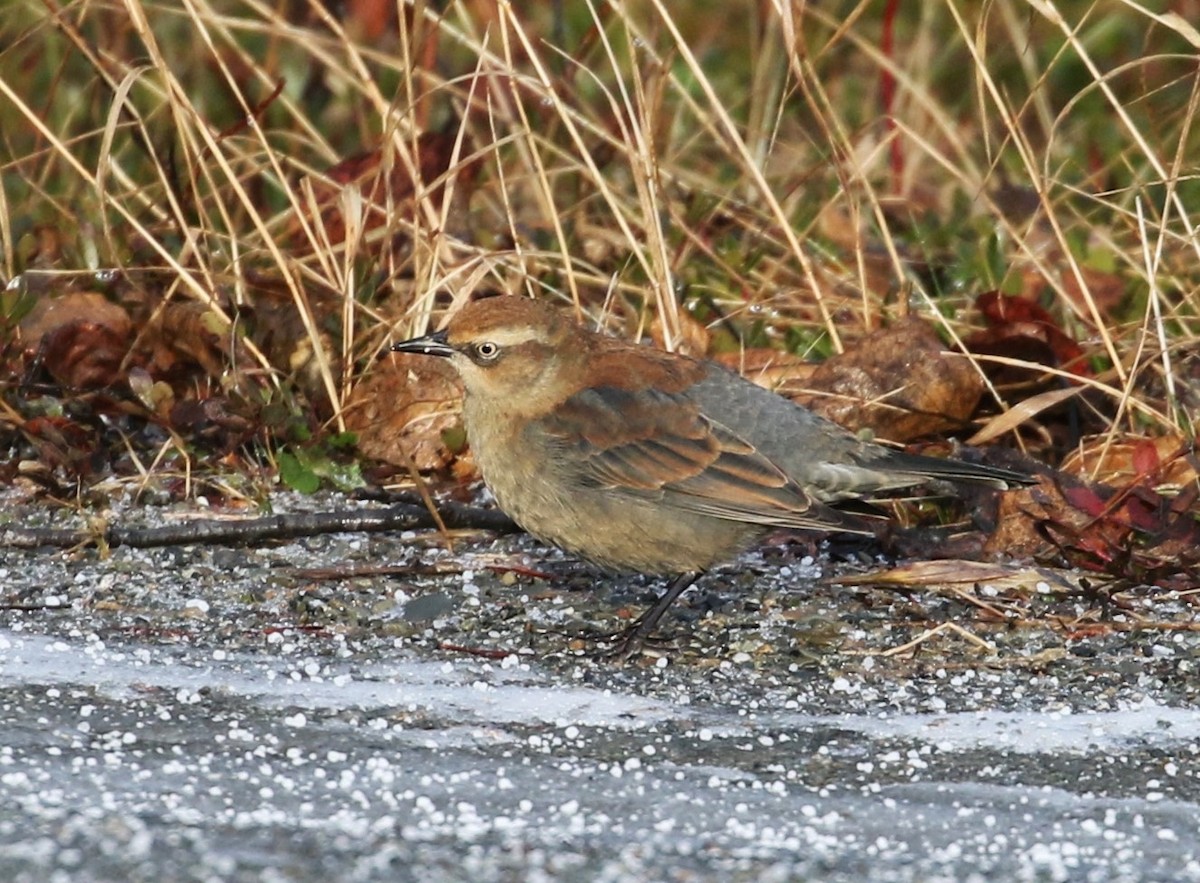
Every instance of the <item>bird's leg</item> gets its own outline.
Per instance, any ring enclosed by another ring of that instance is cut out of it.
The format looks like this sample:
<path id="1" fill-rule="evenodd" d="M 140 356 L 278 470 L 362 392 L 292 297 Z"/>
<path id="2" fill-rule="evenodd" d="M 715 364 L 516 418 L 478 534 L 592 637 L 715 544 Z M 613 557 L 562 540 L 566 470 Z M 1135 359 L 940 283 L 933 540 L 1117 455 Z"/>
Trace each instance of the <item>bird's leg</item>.
<path id="1" fill-rule="evenodd" d="M 679 596 L 697 580 L 700 572 L 686 572 L 675 577 L 657 601 L 622 632 L 619 640 L 613 650 L 605 654 L 605 658 L 618 662 L 626 661 L 643 646 L 647 637 L 653 632 L 663 615 Z"/>

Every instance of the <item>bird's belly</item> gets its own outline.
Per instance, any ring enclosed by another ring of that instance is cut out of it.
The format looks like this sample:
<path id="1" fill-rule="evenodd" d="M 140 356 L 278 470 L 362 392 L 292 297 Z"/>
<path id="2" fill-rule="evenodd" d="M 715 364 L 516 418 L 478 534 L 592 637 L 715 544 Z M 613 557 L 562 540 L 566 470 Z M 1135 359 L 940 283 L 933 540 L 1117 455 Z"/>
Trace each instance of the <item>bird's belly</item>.
<path id="1" fill-rule="evenodd" d="M 511 452 L 511 445 L 492 446 L 493 439 L 477 434 L 472 443 L 478 465 L 500 508 L 530 534 L 580 557 L 609 568 L 657 574 L 674 574 L 704 569 L 732 557 L 764 532 L 762 527 L 676 509 L 658 500 L 627 491 L 590 487 L 555 466 L 553 453 L 528 440 L 521 457 L 493 457 L 497 450 Z"/>
<path id="2" fill-rule="evenodd" d="M 742 523 L 655 507 L 654 503 L 623 493 L 576 489 L 568 498 L 537 486 L 524 488 L 491 487 L 502 509 L 528 532 L 571 553 L 605 567 L 655 574 L 672 574 L 702 570 L 733 556 L 763 532 L 760 528 Z"/>

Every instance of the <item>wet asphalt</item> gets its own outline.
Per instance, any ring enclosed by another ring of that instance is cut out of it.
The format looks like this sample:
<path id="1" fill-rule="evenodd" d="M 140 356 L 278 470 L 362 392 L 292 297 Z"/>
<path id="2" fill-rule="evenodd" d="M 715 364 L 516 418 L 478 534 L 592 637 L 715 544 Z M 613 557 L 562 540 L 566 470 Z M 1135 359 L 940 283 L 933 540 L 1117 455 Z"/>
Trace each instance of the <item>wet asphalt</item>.
<path id="1" fill-rule="evenodd" d="M 178 546 L 159 549 L 0 549 L 0 881 L 28 881 L 744 881 L 1200 880 L 1200 637 L 1185 599 L 1154 598 L 1155 607 L 1104 614 L 1117 626 L 1069 632 L 1047 614 L 1045 629 L 989 623 L 970 604 L 936 593 L 837 589 L 824 577 L 841 565 L 801 550 L 767 548 L 706 579 L 663 627 L 667 643 L 621 668 L 597 659 L 595 633 L 618 626 L 654 593 L 653 581 L 604 577 L 519 537 L 461 536 L 452 552 L 430 535 L 347 535 L 245 548 Z M 10 509 L 24 524 L 71 518 Z M 1086 619 L 1089 605 L 1069 597 L 1052 602 Z M 949 620 L 980 640 L 929 629 Z M 1179 628 L 1127 628 L 1151 617 Z"/>

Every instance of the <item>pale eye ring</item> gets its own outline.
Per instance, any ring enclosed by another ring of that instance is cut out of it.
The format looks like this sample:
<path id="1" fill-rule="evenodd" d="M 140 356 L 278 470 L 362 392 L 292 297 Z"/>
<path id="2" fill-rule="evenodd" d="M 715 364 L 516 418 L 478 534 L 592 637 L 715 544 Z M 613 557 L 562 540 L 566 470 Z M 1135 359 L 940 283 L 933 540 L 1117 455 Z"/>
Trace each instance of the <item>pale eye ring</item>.
<path id="1" fill-rule="evenodd" d="M 477 357 L 484 361 L 490 361 L 495 359 L 500 353 L 500 347 L 495 343 L 488 341 L 478 343 L 474 347 L 474 352 Z"/>

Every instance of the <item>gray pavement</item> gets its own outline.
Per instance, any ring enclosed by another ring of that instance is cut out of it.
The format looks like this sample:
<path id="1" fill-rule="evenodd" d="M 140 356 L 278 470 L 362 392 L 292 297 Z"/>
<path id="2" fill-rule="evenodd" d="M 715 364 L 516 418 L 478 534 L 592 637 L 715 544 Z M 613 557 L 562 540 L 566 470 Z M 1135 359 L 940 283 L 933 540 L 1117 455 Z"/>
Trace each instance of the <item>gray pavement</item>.
<path id="1" fill-rule="evenodd" d="M 0 880 L 9 881 L 636 881 L 769 880 L 877 881 L 1200 881 L 1200 703 L 1195 702 L 1198 639 L 1187 631 L 1089 644 L 1085 653 L 1046 654 L 1052 635 L 981 658 L 961 653 L 916 663 L 864 650 L 865 598 L 815 585 L 811 560 L 791 567 L 786 582 L 756 557 L 740 568 L 802 606 L 777 605 L 712 636 L 718 645 L 709 658 L 665 656 L 620 670 L 592 660 L 580 642 L 544 630 L 589 617 L 587 603 L 619 604 L 606 593 L 646 589 L 558 588 L 489 571 L 497 557 L 546 554 L 522 538 L 445 553 L 407 537 L 347 537 L 254 550 L 115 550 L 110 557 L 48 550 L 0 553 L 6 609 L 0 610 Z M 328 583 L 288 570 L 300 558 L 306 565 L 390 561 L 475 567 L 406 580 L 360 577 Z M 755 654 L 754 640 L 776 647 L 813 618 L 843 622 L 826 656 Z M 500 649 L 495 659 L 438 646 Z M 708 617 L 669 628 L 705 634 Z"/>

